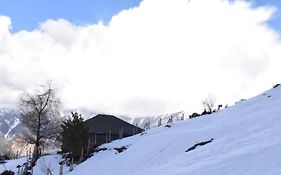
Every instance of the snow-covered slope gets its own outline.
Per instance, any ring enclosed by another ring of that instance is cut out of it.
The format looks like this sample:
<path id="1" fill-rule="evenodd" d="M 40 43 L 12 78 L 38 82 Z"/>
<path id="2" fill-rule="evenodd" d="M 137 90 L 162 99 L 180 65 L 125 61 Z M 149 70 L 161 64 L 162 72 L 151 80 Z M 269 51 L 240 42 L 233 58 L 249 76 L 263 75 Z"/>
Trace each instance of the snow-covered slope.
<path id="1" fill-rule="evenodd" d="M 120 140 L 101 146 L 109 150 L 99 152 L 83 163 L 79 165 L 71 172 L 67 175 L 90 175 L 94 174 L 103 175 L 183 175 L 189 174 L 198 175 L 206 174 L 211 175 L 227 174 L 228 175 L 281 175 L 281 87 L 279 86 L 251 99 L 243 101 L 233 106 L 216 113 L 176 123 L 169 128 L 163 126 L 146 131 L 145 133 L 121 140 Z M 203 146 L 198 146 L 195 150 L 188 152 L 184 151 L 198 143 L 210 140 L 211 138 L 215 139 L 212 142 Z M 121 153 L 117 154 L 114 148 L 128 145 L 128 149 Z"/>
<path id="2" fill-rule="evenodd" d="M 19 118 L 20 114 L 18 110 L 5 108 L 1 108 L 0 111 L 0 132 L 7 138 L 11 138 L 17 134 L 20 133 L 24 132 L 24 129 L 22 125 L 19 120 Z"/>
<path id="3" fill-rule="evenodd" d="M 141 134 L 100 146 L 108 150 L 99 152 L 81 164 L 75 167 L 73 171 L 68 173 L 69 168 L 64 166 L 64 175 L 91 175 L 93 174 L 102 175 L 185 175 L 189 174 L 196 175 L 200 175 L 204 174 L 211 175 L 281 175 L 281 86 L 279 86 L 251 99 L 247 100 L 241 101 L 234 106 L 212 114 L 174 123 L 169 127 L 162 126 L 151 129 Z M 44 175 L 42 168 L 51 167 L 57 175 L 59 168 L 58 162 L 62 160 L 59 155 L 51 155 L 40 158 L 35 168 L 36 175 Z M 20 163 L 21 160 L 9 161 L 5 168 L 15 170 L 15 165 Z M 202 146 L 198 146 L 193 150 L 187 152 L 185 151 L 203 142 L 208 143 Z M 124 146 L 128 148 L 121 153 L 117 153 L 116 148 L 120 148 Z M 0 172 L 4 170 L 4 166 L 0 166 Z"/>
<path id="4" fill-rule="evenodd" d="M 55 175 L 59 175 L 60 170 L 60 166 L 59 164 L 62 160 L 62 156 L 53 154 L 49 154 L 51 155 L 46 155 L 42 157 L 38 160 L 34 169 L 33 170 L 33 174 L 36 175 L 44 175 L 48 174 L 48 170 L 52 172 L 51 173 Z M 16 174 L 18 173 L 18 169 L 17 167 L 18 165 L 21 166 L 20 171 L 22 172 L 24 168 L 25 167 L 21 165 L 23 165 L 27 162 L 28 158 L 27 157 L 23 157 L 15 160 L 9 160 L 4 164 L 0 164 L 0 173 L 4 172 L 5 170 L 9 170 L 15 172 Z M 69 167 L 64 166 L 63 169 L 64 174 L 66 174 L 68 171 L 69 173 Z"/>

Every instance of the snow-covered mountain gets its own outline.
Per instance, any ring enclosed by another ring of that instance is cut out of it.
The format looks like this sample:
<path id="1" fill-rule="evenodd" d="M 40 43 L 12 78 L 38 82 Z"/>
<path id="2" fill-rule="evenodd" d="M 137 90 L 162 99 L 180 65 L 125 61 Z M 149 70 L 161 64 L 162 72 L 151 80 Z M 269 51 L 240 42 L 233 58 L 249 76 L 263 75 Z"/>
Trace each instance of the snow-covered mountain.
<path id="1" fill-rule="evenodd" d="M 20 115 L 19 111 L 15 109 L 4 108 L 0 108 L 0 132 L 4 134 L 6 138 L 10 138 L 14 136 L 18 133 L 23 133 L 24 129 L 19 119 Z M 126 116 L 116 116 L 123 120 L 131 124 L 136 125 L 141 128 L 144 128 L 147 123 L 149 123 L 151 128 L 158 126 L 159 122 L 160 118 L 161 119 L 161 123 L 162 125 L 167 123 L 170 118 L 172 118 L 173 122 L 181 120 L 184 116 L 186 119 L 187 115 L 182 111 L 179 112 L 161 115 L 153 116 L 142 117 L 134 118 Z M 81 113 L 85 120 L 89 119 L 99 114 L 86 109 L 78 109 L 76 110 L 67 110 L 63 111 L 62 116 L 66 117 L 69 116 L 72 111 L 76 111 L 79 113 Z"/>
<path id="2" fill-rule="evenodd" d="M 174 123 L 175 122 L 181 120 L 184 118 L 188 118 L 187 114 L 183 111 L 179 111 L 181 112 L 170 113 L 161 115 L 151 116 L 138 117 L 122 116 L 115 116 L 131 124 L 136 125 L 141 128 L 144 128 L 146 124 L 146 123 L 150 123 L 150 127 L 153 128 L 153 127 L 157 127 L 160 119 L 161 119 L 161 124 L 167 124 L 168 120 L 172 117 Z M 70 110 L 71 109 L 66 110 L 63 112 L 63 116 L 67 117 L 70 116 L 71 112 L 75 111 L 82 115 L 82 117 L 86 120 L 91 118 L 99 114 L 100 113 L 93 112 L 93 111 L 81 108 L 82 109 Z"/>
<path id="3" fill-rule="evenodd" d="M 150 128 L 157 127 L 160 121 L 161 126 L 162 125 L 164 125 L 168 123 L 169 119 L 172 119 L 173 122 L 179 121 L 184 119 L 188 118 L 188 117 L 184 111 L 180 111 L 180 112 L 166 114 L 153 116 L 140 117 L 134 118 L 123 116 L 118 117 L 122 119 L 125 121 L 134 125 L 136 125 L 141 128 L 144 128 L 146 124 L 149 124 L 150 126 Z"/>
<path id="4" fill-rule="evenodd" d="M 20 112 L 18 109 L 8 108 L 0 108 L 0 133 L 2 133 L 7 138 L 11 138 L 17 134 L 25 131 L 23 126 L 20 122 Z M 88 110 L 82 109 L 76 111 L 80 113 L 81 113 L 85 119 L 88 119 L 96 115 L 98 115 L 97 114 Z M 65 110 L 64 112 L 63 110 L 62 116 L 66 117 L 69 116 L 71 111 L 74 111 L 72 110 Z"/>
<path id="5" fill-rule="evenodd" d="M 14 109 L 4 108 L 0 108 L 0 131 L 6 138 L 10 138 L 14 136 L 18 133 L 22 133 L 24 130 L 24 129 L 19 120 L 19 118 L 20 114 L 18 110 Z"/>
<path id="6" fill-rule="evenodd" d="M 248 100 L 241 101 L 233 106 L 212 114 L 173 123 L 168 127 L 162 126 L 153 128 L 137 135 L 102 145 L 103 151 L 96 153 L 90 158 L 76 167 L 70 173 L 68 167 L 64 167 L 64 174 L 69 175 L 90 175 L 94 174 L 103 175 L 161 175 L 184 175 L 188 174 L 199 175 L 205 174 L 212 175 L 218 175 L 222 174 L 233 175 L 280 175 L 281 173 L 281 133 L 281 85 Z M 60 155 L 50 155 L 41 158 L 35 168 L 36 175 L 44 175 L 40 169 L 44 164 L 50 166 L 54 174 L 58 174 L 59 170 L 58 162 L 62 159 Z M 16 170 L 16 166 L 21 160 L 10 161 L 5 165 L 9 169 Z M 123 152 L 118 152 L 119 148 L 123 148 Z"/>

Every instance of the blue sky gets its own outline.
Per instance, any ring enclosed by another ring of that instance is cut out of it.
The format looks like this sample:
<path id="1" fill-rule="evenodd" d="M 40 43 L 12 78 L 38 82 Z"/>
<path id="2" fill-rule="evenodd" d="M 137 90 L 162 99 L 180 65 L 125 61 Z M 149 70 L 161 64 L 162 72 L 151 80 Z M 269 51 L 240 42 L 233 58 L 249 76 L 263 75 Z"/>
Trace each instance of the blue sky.
<path id="1" fill-rule="evenodd" d="M 262 5 L 266 5 L 273 6 L 277 7 L 277 11 L 275 15 L 272 20 L 269 24 L 279 31 L 281 32 L 281 1 L 279 0 L 256 0 L 252 1 L 258 6 Z"/>
<path id="2" fill-rule="evenodd" d="M 48 19 L 56 19 L 63 18 L 76 24 L 95 23 L 102 20 L 106 23 L 110 20 L 112 16 L 116 14 L 123 9 L 138 6 L 141 0 L 19 0 L 0 0 L 0 15 L 8 16 L 12 19 L 13 25 L 12 31 L 15 32 L 21 30 L 32 30 L 36 28 L 40 23 L 45 21 Z M 264 5 L 273 5 L 281 9 L 281 0 L 256 0 L 252 2 L 254 2 L 257 6 Z M 273 27 L 281 31 L 281 14 L 279 11 L 274 18 L 270 23 Z"/>
<path id="3" fill-rule="evenodd" d="M 44 22 L 48 19 L 56 19 L 63 18 L 77 24 L 95 23 L 101 20 L 108 22 L 112 16 L 116 14 L 123 9 L 125 9 L 136 6 L 140 3 L 140 0 L 19 0 L 0 0 L 0 15 L 8 16 L 12 19 L 13 25 L 13 31 L 26 30 L 31 30 L 37 27 L 40 22 Z"/>

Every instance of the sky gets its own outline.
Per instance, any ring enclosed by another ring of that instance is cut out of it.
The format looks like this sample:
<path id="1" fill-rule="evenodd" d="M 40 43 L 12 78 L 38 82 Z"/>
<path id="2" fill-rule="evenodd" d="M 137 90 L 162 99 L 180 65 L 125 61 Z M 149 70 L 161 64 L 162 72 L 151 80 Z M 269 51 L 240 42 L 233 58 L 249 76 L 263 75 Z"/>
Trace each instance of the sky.
<path id="1" fill-rule="evenodd" d="M 67 20 L 72 23 L 80 25 L 91 24 L 101 21 L 108 23 L 114 14 L 115 15 L 125 9 L 136 7 L 140 4 L 141 0 L 102 0 L 104 1 L 96 0 L 62 0 L 58 1 L 54 0 L 20 0 L 22 1 L 14 0 L 0 0 L 0 15 L 9 16 L 13 22 L 11 32 L 17 32 L 21 30 L 33 30 L 37 28 L 41 23 L 49 19 L 58 19 L 62 18 Z M 276 6 L 277 8 L 281 7 L 281 1 L 275 0 L 249 0 L 255 6 Z M 281 31 L 281 25 L 279 21 L 281 17 L 280 11 L 274 15 L 274 18 L 268 23 L 272 26 Z"/>
<path id="2" fill-rule="evenodd" d="M 12 32 L 17 32 L 21 30 L 33 30 L 39 26 L 43 22 L 49 19 L 58 19 L 62 18 L 79 25 L 91 24 L 96 23 L 100 21 L 109 22 L 112 16 L 116 14 L 122 10 L 137 6 L 138 6 L 141 0 L 75 0 L 20 0 L 22 1 L 14 0 L 0 0 L 0 15 L 5 15 L 10 17 L 13 22 Z"/>
<path id="3" fill-rule="evenodd" d="M 203 111 L 201 101 L 210 95 L 216 99 L 217 104 L 233 104 L 240 99 L 252 97 L 280 82 L 281 66 L 280 58 L 281 54 L 280 34 L 281 30 L 280 15 L 281 2 L 272 0 L 240 1 L 214 0 L 145 0 L 141 1 L 133 0 L 83 0 L 79 1 L 69 0 L 56 1 L 52 0 L 25 0 L 21 1 L 11 0 L 0 0 L 0 106 L 7 107 L 17 107 L 18 96 L 24 91 L 32 92 L 38 86 L 48 80 L 54 81 L 59 88 L 60 96 L 66 108 L 76 109 L 83 108 L 96 112 L 136 117 L 183 111 L 190 113 Z"/>

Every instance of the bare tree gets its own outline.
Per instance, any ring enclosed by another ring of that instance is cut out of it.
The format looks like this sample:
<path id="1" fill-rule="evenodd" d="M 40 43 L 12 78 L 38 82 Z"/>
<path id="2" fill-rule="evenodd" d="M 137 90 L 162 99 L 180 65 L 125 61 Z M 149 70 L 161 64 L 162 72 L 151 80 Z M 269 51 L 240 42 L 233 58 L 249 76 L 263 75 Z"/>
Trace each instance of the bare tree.
<path id="1" fill-rule="evenodd" d="M 21 95 L 19 102 L 19 107 L 21 111 L 21 117 L 20 119 L 22 123 L 26 128 L 28 132 L 24 135 L 23 139 L 29 143 L 34 145 L 34 150 L 32 163 L 33 167 L 38 158 L 40 152 L 44 144 L 48 140 L 56 139 L 60 131 L 60 114 L 61 104 L 60 100 L 57 96 L 56 89 L 53 88 L 51 83 L 46 83 L 48 84 L 43 85 L 32 94 L 26 92 Z"/>
<path id="2" fill-rule="evenodd" d="M 212 113 L 212 112 L 215 108 L 215 101 L 216 101 L 214 97 L 209 95 L 207 98 L 202 101 L 202 104 L 205 110 L 206 108 L 207 112 Z"/>

